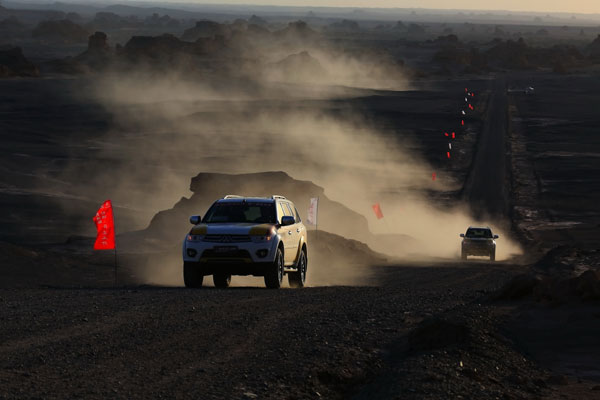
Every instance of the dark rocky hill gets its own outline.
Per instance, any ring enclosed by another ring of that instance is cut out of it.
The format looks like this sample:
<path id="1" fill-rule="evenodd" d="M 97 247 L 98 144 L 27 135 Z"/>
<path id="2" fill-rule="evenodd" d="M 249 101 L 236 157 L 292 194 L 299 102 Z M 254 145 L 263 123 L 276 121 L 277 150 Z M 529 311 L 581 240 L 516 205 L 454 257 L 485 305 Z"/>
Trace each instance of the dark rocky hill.
<path id="1" fill-rule="evenodd" d="M 13 77 L 35 77 L 39 76 L 39 69 L 24 56 L 21 48 L 17 47 L 8 48 L 4 49 L 0 48 L 0 78 Z"/>
<path id="2" fill-rule="evenodd" d="M 88 39 L 89 33 L 86 29 L 68 19 L 55 21 L 53 20 L 39 22 L 32 32 L 32 37 L 43 41 L 67 43 L 83 43 Z"/>
<path id="3" fill-rule="evenodd" d="M 318 59 L 314 57 L 307 51 L 304 51 L 299 53 L 290 55 L 278 62 L 270 65 L 271 72 L 275 73 L 280 80 L 293 81 L 311 81 L 315 79 L 321 79 L 328 76 L 328 72 L 321 64 Z"/>
<path id="4" fill-rule="evenodd" d="M 200 38 L 207 38 L 219 35 L 227 36 L 231 33 L 231 29 L 227 25 L 212 21 L 208 20 L 200 20 L 202 21 L 197 21 L 195 26 L 184 31 L 182 36 L 182 40 L 192 42 L 197 40 Z"/>
<path id="5" fill-rule="evenodd" d="M 594 40 L 587 48 L 587 52 L 588 56 L 592 61 L 596 62 L 600 62 L 600 33 Z"/>

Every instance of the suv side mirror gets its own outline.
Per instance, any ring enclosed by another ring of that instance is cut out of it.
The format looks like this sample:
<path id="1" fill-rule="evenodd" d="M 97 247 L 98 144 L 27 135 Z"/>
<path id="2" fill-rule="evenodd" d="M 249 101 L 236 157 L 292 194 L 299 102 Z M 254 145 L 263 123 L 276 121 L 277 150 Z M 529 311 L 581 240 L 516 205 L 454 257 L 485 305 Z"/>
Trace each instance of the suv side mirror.
<path id="1" fill-rule="evenodd" d="M 292 216 L 283 216 L 281 221 L 281 225 L 283 226 L 287 226 L 292 225 L 295 223 L 295 218 Z"/>
<path id="2" fill-rule="evenodd" d="M 461 233 L 460 236 L 461 237 L 463 237 L 464 239 L 465 236 L 466 235 Z"/>
<path id="3" fill-rule="evenodd" d="M 499 237 L 499 235 L 494 235 L 493 237 L 494 239 L 498 239 Z"/>
<path id="4" fill-rule="evenodd" d="M 192 225 L 196 225 L 200 223 L 201 221 L 201 217 L 202 216 L 196 215 L 189 217 L 189 220 Z"/>

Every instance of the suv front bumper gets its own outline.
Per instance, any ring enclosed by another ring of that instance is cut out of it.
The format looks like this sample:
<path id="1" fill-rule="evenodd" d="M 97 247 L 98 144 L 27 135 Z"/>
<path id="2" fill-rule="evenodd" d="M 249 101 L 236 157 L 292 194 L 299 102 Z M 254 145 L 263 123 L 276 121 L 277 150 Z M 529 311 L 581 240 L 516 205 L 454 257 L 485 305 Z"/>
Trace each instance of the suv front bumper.
<path id="1" fill-rule="evenodd" d="M 462 252 L 468 255 L 479 256 L 487 256 L 491 253 L 494 252 L 496 247 L 495 244 L 462 244 Z"/>
<path id="2" fill-rule="evenodd" d="M 264 276 L 269 267 L 273 265 L 271 262 L 262 262 L 241 264 L 234 262 L 228 262 L 228 261 L 213 263 L 215 262 L 189 262 L 187 261 L 183 263 L 188 267 L 197 268 L 202 275 L 211 275 L 218 273 L 232 275 L 240 275 L 244 276 L 248 275 L 259 276 Z"/>
<path id="3" fill-rule="evenodd" d="M 183 262 L 194 262 L 202 264 L 214 264 L 219 265 L 232 264 L 248 264 L 263 263 L 268 264 L 274 262 L 278 242 L 277 238 L 267 242 L 220 243 L 196 241 L 187 241 L 187 235 L 183 245 Z"/>

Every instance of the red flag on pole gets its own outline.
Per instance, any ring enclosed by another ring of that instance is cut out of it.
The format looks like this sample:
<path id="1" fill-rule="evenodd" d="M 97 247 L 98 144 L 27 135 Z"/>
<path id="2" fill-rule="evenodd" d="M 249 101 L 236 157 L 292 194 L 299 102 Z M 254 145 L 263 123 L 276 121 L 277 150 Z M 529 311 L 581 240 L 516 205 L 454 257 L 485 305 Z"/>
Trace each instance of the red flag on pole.
<path id="1" fill-rule="evenodd" d="M 375 214 L 378 220 L 383 218 L 383 215 L 380 204 L 378 203 L 377 203 L 372 206 L 372 207 Z"/>
<path id="2" fill-rule="evenodd" d="M 113 213 L 112 204 L 110 200 L 106 200 L 99 209 L 93 219 L 96 225 L 97 231 L 97 237 L 94 246 L 94 250 L 110 250 L 115 249 L 115 233 Z"/>

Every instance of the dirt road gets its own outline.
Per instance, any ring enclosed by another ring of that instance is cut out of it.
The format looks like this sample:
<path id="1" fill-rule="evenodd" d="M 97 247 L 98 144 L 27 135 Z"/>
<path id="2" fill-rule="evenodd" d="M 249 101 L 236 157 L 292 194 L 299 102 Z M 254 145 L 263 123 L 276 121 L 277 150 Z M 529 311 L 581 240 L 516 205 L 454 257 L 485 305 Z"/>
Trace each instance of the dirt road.
<path id="1" fill-rule="evenodd" d="M 482 131 L 479 136 L 476 153 L 473 162 L 464 190 L 464 198 L 469 203 L 476 214 L 482 215 L 507 216 L 508 206 L 506 149 L 507 125 L 507 112 L 508 102 L 506 92 L 506 84 L 504 78 L 498 78 L 492 82 L 492 91 L 487 108 L 487 113 Z"/>
<path id="2" fill-rule="evenodd" d="M 388 368 L 386 356 L 425 318 L 456 313 L 480 303 L 485 293 L 506 281 L 516 271 L 512 266 L 470 263 L 443 267 L 380 267 L 375 269 L 375 287 L 334 287 L 271 291 L 260 288 L 244 288 L 191 290 L 180 288 L 138 288 L 129 290 L 59 289 L 0 290 L 0 398 L 57 398 L 74 397 L 97 398 L 313 398 L 347 398 Z M 470 393 L 480 398 L 492 398 L 503 390 L 502 381 L 482 388 L 477 384 L 454 389 L 464 395 Z M 421 370 L 415 370 L 399 378 L 407 397 L 422 396 L 413 380 L 423 378 Z M 437 368 L 440 374 L 454 375 L 458 364 Z M 445 387 L 439 386 L 439 398 L 445 398 Z"/>

